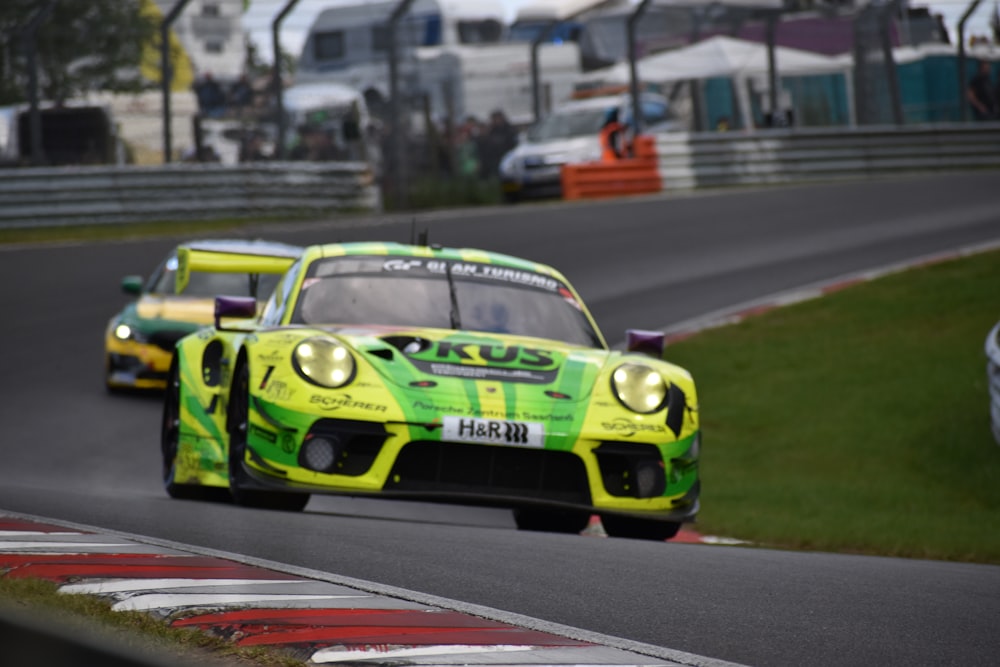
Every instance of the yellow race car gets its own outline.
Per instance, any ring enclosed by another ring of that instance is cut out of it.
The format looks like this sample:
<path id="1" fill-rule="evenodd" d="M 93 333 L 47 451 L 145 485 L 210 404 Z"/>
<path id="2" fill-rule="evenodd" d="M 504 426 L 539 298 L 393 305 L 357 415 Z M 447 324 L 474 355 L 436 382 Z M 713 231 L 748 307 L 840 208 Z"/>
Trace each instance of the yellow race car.
<path id="1" fill-rule="evenodd" d="M 162 422 L 163 478 L 168 495 L 185 498 L 212 497 L 211 489 L 227 489 L 237 505 L 301 511 L 312 492 L 511 507 L 520 529 L 580 532 L 597 513 L 609 535 L 666 540 L 698 512 L 700 432 L 696 388 L 689 372 L 663 359 L 663 333 L 632 331 L 627 352 L 610 350 L 578 294 L 558 271 L 542 264 L 482 250 L 376 243 L 344 243 L 309 247 L 282 278 L 261 312 L 253 298 L 216 298 L 215 322 L 178 342 L 169 373 Z"/>
<path id="2" fill-rule="evenodd" d="M 213 322 L 214 297 L 221 295 L 267 298 L 282 274 L 302 252 L 301 247 L 259 240 L 220 240 L 191 241 L 175 247 L 145 282 L 139 275 L 125 276 L 122 281 L 123 292 L 138 297 L 109 320 L 105 337 L 105 383 L 109 390 L 129 389 L 162 390 L 166 384 L 166 378 L 175 343 L 184 336 Z"/>

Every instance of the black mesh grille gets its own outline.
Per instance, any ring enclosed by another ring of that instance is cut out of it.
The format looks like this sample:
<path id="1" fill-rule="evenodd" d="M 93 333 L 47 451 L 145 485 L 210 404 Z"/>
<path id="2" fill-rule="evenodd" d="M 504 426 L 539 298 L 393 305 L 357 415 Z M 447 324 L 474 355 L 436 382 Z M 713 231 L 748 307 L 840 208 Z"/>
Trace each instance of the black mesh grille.
<path id="1" fill-rule="evenodd" d="M 398 457 L 386 486 L 386 490 L 515 497 L 583 504 L 591 502 L 584 463 L 574 454 L 566 452 L 467 444 L 416 441 L 405 446 Z"/>
<path id="2" fill-rule="evenodd" d="M 337 459 L 333 472 L 344 475 L 357 476 L 364 474 L 369 470 L 380 450 L 387 436 L 387 432 L 382 424 L 350 420 L 320 419 L 315 422 L 306 438 L 319 436 L 331 438 L 343 444 L 343 449 Z"/>

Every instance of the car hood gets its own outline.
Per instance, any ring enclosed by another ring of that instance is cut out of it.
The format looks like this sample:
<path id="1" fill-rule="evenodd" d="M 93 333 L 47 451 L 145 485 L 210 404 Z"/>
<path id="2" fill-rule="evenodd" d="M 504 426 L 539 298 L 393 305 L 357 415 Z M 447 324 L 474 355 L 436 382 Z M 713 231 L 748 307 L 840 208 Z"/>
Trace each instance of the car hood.
<path id="1" fill-rule="evenodd" d="M 513 150 L 514 157 L 521 159 L 538 159 L 552 164 L 561 163 L 572 163 L 593 159 L 600 147 L 600 140 L 598 134 L 536 143 L 532 142 L 526 142 L 519 145 Z"/>
<path id="2" fill-rule="evenodd" d="M 553 399 L 569 402 L 585 400 L 590 396 L 595 377 L 599 374 L 610 356 L 620 354 L 603 349 L 584 347 L 550 340 L 504 334 L 469 332 L 434 329 L 384 329 L 330 328 L 329 332 L 337 336 L 352 347 L 389 383 L 406 392 L 416 391 L 463 400 L 478 391 L 516 396 L 518 401 L 551 403 Z"/>

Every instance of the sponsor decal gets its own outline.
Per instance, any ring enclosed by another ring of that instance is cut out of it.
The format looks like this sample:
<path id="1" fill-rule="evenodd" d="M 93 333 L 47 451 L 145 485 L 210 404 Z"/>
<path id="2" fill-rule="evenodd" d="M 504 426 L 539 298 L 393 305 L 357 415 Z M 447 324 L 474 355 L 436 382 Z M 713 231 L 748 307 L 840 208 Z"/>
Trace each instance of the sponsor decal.
<path id="1" fill-rule="evenodd" d="M 576 300 L 571 292 L 567 289 L 563 287 L 559 287 L 558 290 L 559 293 L 565 301 L 578 310 L 582 311 L 583 309 L 581 304 Z"/>
<path id="2" fill-rule="evenodd" d="M 296 445 L 295 437 L 291 433 L 285 432 L 281 434 L 280 441 L 280 448 L 286 453 L 290 454 L 295 451 Z"/>
<path id="3" fill-rule="evenodd" d="M 420 410 L 428 410 L 441 413 L 452 413 L 465 414 L 472 408 L 440 404 L 418 400 L 413 403 L 413 408 Z"/>
<path id="4" fill-rule="evenodd" d="M 554 381 L 558 368 L 554 353 L 546 350 L 518 345 L 487 344 L 441 341 L 426 348 L 404 353 L 419 370 L 432 375 L 477 380 L 489 380 L 546 384 Z"/>
<path id="5" fill-rule="evenodd" d="M 427 360 L 464 361 L 475 361 L 519 367 L 550 368 L 556 364 L 551 352 L 517 345 L 507 346 L 496 344 L 455 343 L 442 341 L 428 349 L 408 355 L 413 359 Z"/>
<path id="6" fill-rule="evenodd" d="M 525 411 L 518 414 L 520 419 L 544 422 L 571 422 L 574 417 L 570 414 L 540 413 L 533 413 Z"/>
<path id="7" fill-rule="evenodd" d="M 615 434 L 622 437 L 628 438 L 632 437 L 638 433 L 649 434 L 662 434 L 666 432 L 665 425 L 655 424 L 636 423 L 622 416 L 611 421 L 606 421 L 601 423 L 602 428 Z"/>
<path id="8" fill-rule="evenodd" d="M 259 438 L 271 444 L 275 444 L 277 440 L 277 434 L 271 431 L 262 428 L 254 424 L 250 424 L 250 432 L 252 436 Z"/>
<path id="9" fill-rule="evenodd" d="M 419 259 L 411 259 L 394 258 L 388 259 L 383 263 L 383 271 L 408 271 L 413 268 L 421 267 L 423 265 L 423 261 Z"/>
<path id="10" fill-rule="evenodd" d="M 274 380 L 268 384 L 262 393 L 264 397 L 270 401 L 289 401 L 296 391 L 288 386 L 284 381 L 278 380 Z"/>
<path id="11" fill-rule="evenodd" d="M 275 350 L 259 353 L 258 352 L 257 358 L 264 363 L 275 364 L 279 362 L 283 359 L 283 355 L 279 352 Z"/>
<path id="12" fill-rule="evenodd" d="M 550 277 L 530 271 L 513 269 L 496 265 L 471 262 L 453 262 L 450 266 L 450 274 L 455 277 L 468 277 L 510 283 L 538 288 L 553 292 L 558 291 L 562 286 L 558 281 Z M 442 274 L 449 272 L 448 262 L 441 260 L 424 260 L 413 258 L 389 258 L 384 261 L 382 267 L 383 271 L 392 272 L 421 270 L 429 273 Z"/>
<path id="13" fill-rule="evenodd" d="M 452 416 L 444 416 L 443 421 L 442 440 L 483 444 L 493 444 L 507 446 L 539 448 L 544 447 L 544 427 L 542 423 Z"/>
<path id="14" fill-rule="evenodd" d="M 471 263 L 454 263 L 451 268 L 452 276 L 464 276 L 487 279 L 540 288 L 550 291 L 556 291 L 560 286 L 559 282 L 547 276 L 528 271 L 517 270 L 494 265 Z"/>
<path id="15" fill-rule="evenodd" d="M 382 404 L 372 403 L 364 401 L 355 400 L 348 394 L 332 396 L 317 394 L 313 394 L 310 398 L 309 403 L 324 411 L 334 411 L 343 408 L 361 410 L 375 412 L 387 412 L 387 406 Z"/>

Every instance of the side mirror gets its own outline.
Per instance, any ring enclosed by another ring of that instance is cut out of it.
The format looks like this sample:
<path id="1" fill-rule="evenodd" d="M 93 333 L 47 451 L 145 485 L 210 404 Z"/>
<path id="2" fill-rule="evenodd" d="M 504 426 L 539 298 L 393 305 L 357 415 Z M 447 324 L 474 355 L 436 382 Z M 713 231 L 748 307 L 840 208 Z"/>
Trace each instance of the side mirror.
<path id="1" fill-rule="evenodd" d="M 220 296 L 215 298 L 214 319 L 215 329 L 226 330 L 220 325 L 223 318 L 251 319 L 257 317 L 257 302 L 255 298 L 251 297 Z"/>
<path id="2" fill-rule="evenodd" d="M 121 284 L 122 289 L 124 293 L 135 295 L 141 294 L 143 282 L 142 276 L 136 275 L 130 275 L 123 277 Z"/>
<path id="3" fill-rule="evenodd" d="M 626 330 L 626 348 L 628 352 L 641 354 L 659 359 L 662 359 L 666 348 L 666 336 L 663 332 L 632 329 Z"/>

